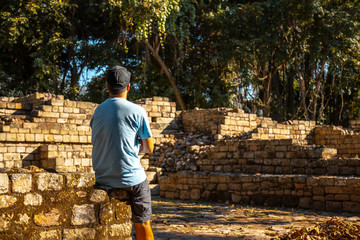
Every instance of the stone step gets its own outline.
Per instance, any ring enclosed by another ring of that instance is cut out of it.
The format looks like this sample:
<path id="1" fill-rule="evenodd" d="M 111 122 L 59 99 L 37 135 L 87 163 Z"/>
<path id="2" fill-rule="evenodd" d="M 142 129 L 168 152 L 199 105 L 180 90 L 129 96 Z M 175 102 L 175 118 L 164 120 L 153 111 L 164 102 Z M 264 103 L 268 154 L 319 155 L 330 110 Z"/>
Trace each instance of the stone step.
<path id="1" fill-rule="evenodd" d="M 160 196 L 160 184 L 148 184 L 150 185 L 151 195 L 152 196 Z"/>
<path id="2" fill-rule="evenodd" d="M 143 154 L 141 157 L 142 157 L 140 160 L 141 164 L 145 170 L 146 172 L 148 170 L 149 166 L 149 159 L 147 158 L 143 158 Z"/>
<path id="3" fill-rule="evenodd" d="M 160 177 L 160 196 L 170 199 L 195 200 L 215 201 L 230 202 L 244 204 L 286 207 L 312 209 L 323 211 L 348 212 L 360 212 L 360 194 L 359 190 L 360 182 L 360 177 L 348 176 L 309 176 L 301 174 L 280 175 L 278 174 L 241 174 L 219 173 L 189 172 L 170 173 L 166 176 Z"/>
<path id="4" fill-rule="evenodd" d="M 150 171 L 146 171 L 146 173 L 147 179 L 150 184 L 153 184 L 158 183 L 157 172 Z"/>
<path id="5" fill-rule="evenodd" d="M 248 174 L 260 173 L 271 174 L 294 174 L 317 175 L 346 176 L 354 175 L 356 176 L 360 176 L 360 159 L 355 158 L 351 159 L 334 158 L 330 159 L 321 158 L 321 159 L 306 158 L 300 159 L 282 159 L 278 158 L 268 159 L 262 159 L 205 159 L 197 160 L 196 163 L 200 171 L 213 172 L 245 173 Z"/>

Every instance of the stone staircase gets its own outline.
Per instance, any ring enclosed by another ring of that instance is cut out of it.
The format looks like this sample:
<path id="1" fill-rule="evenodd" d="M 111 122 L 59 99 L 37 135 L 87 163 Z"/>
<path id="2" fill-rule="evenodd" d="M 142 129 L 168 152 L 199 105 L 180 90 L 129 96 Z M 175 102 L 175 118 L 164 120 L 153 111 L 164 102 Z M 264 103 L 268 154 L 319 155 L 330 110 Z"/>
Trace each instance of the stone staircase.
<path id="1" fill-rule="evenodd" d="M 159 168 L 154 167 L 150 167 L 149 163 L 149 159 L 147 155 L 144 155 L 140 160 L 143 167 L 144 167 L 148 182 L 149 182 L 151 193 L 152 196 L 159 196 L 160 194 L 160 189 L 159 178 L 161 173 L 161 169 Z"/>

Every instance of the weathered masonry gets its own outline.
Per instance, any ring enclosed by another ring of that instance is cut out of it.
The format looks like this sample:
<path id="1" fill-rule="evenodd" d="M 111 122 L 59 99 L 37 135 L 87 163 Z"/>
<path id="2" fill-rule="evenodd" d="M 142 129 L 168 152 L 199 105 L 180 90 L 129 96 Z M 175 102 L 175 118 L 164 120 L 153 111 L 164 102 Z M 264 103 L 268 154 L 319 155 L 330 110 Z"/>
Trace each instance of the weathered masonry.
<path id="1" fill-rule="evenodd" d="M 90 120 L 97 104 L 86 102 L 80 102 L 65 100 L 63 96 L 35 93 L 35 94 L 20 98 L 10 98 L 4 97 L 0 98 L 0 169 L 5 169 L 20 168 L 24 166 L 34 165 L 43 168 L 50 168 L 60 172 L 91 172 L 91 153 L 92 149 L 91 142 L 91 137 Z M 150 122 L 156 142 L 160 142 L 171 134 L 178 131 L 179 127 L 176 118 L 176 107 L 175 103 L 170 103 L 167 98 L 155 97 L 151 99 L 142 99 L 136 102 L 141 105 L 147 110 Z"/>
<path id="2" fill-rule="evenodd" d="M 130 208 L 124 201 L 120 201 L 116 199 L 109 199 L 107 193 L 103 190 L 93 188 L 94 182 L 94 175 L 89 173 L 53 173 L 43 172 L 39 169 L 33 167 L 31 170 L 22 169 L 21 171 L 14 171 L 10 173 L 0 173 L 0 239 L 45 239 L 116 239 L 131 240 L 130 236 L 132 224 L 130 220 L 131 212 Z"/>
<path id="3" fill-rule="evenodd" d="M 228 109 L 191 110 L 182 113 L 184 129 L 195 133 L 198 137 L 197 141 L 177 140 L 171 145 L 175 147 L 182 143 L 187 143 L 186 150 L 192 153 L 197 153 L 201 157 L 195 157 L 194 171 L 183 171 L 169 174 L 160 178 L 161 196 L 168 198 L 173 198 L 198 200 L 229 201 L 237 203 L 283 206 L 332 211 L 360 212 L 360 160 L 358 156 L 360 152 L 360 135 L 355 121 L 350 125 L 355 129 L 345 129 L 333 126 L 316 126 L 314 122 L 302 121 L 297 121 L 278 123 L 268 118 L 259 118 L 254 115 Z M 213 135 L 215 141 L 205 143 L 202 136 L 206 132 Z M 164 162 L 164 152 L 154 162 Z"/>
<path id="4" fill-rule="evenodd" d="M 360 137 L 358 121 L 351 122 L 349 129 L 333 126 L 319 126 L 311 121 L 289 121 L 281 123 L 236 109 L 219 108 L 213 109 L 196 109 L 182 112 L 176 111 L 176 105 L 167 98 L 155 97 L 136 101 L 146 109 L 156 143 L 155 152 L 151 155 L 145 155 L 141 160 L 146 170 L 152 170 L 152 181 L 160 180 L 160 193 L 162 197 L 179 199 L 227 201 L 238 203 L 296 207 L 333 211 L 360 212 Z M 91 130 L 88 124 L 97 104 L 65 100 L 62 96 L 36 93 L 22 98 L 0 98 L 0 169 L 4 172 L 1 176 L 0 187 L 1 208 L 0 219 L 0 235 L 14 234 L 12 226 L 36 232 L 39 239 L 51 239 L 51 234 L 67 239 L 78 239 L 68 234 L 69 229 L 75 235 L 85 231 L 89 239 L 98 239 L 98 236 L 121 238 L 116 229 L 127 228 L 128 215 L 126 206 L 107 197 L 106 193 L 92 189 L 93 181 L 85 180 L 85 176 L 93 177 L 91 163 Z M 49 188 L 41 190 L 43 175 L 61 177 L 61 189 Z M 75 206 L 82 206 L 87 211 L 86 215 L 90 222 L 78 225 L 74 224 L 72 219 L 76 212 Z M 27 172 L 23 168 L 31 165 L 51 171 L 54 173 L 41 173 Z M 67 211 L 59 215 L 61 202 L 65 195 L 71 195 Z M 42 204 L 34 206 L 24 202 L 29 196 L 36 200 L 41 196 Z M 105 210 L 110 208 L 112 222 L 104 222 L 101 217 Z M 35 216 L 55 224 L 46 226 L 46 233 Z M 19 190 L 16 179 L 24 179 L 20 186 L 28 190 Z M 98 194 L 105 197 L 99 202 L 93 201 Z M 53 201 L 51 195 L 59 196 L 60 202 Z M 79 184 L 73 184 L 71 179 L 79 179 Z M 130 236 L 121 236 L 124 240 Z M 94 211 L 95 218 L 91 217 Z"/>
<path id="5" fill-rule="evenodd" d="M 97 104 L 65 100 L 63 96 L 36 93 L 22 98 L 12 98 L 4 97 L 0 98 L 0 171 L 0 207 L 0 239 L 13 239 L 131 239 L 131 212 L 129 206 L 122 200 L 110 198 L 105 191 L 93 188 L 94 182 L 94 175 L 92 171 L 91 154 L 92 150 L 91 139 L 90 119 Z M 148 112 L 150 122 L 156 142 L 161 142 L 179 129 L 175 104 L 170 102 L 165 98 L 155 97 L 151 99 L 143 99 L 138 101 Z M 157 174 L 156 170 L 148 173 L 149 181 L 156 181 Z M 145 156 L 142 160 L 144 167 L 149 168 L 148 160 Z M 43 169 L 50 171 L 46 173 Z"/>

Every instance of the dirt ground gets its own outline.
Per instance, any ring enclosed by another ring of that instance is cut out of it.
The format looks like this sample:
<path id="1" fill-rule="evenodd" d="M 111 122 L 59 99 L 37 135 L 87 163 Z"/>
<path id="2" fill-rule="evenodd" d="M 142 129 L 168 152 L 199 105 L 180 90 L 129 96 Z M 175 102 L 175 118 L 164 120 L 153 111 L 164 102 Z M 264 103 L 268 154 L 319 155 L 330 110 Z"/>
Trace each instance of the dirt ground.
<path id="1" fill-rule="evenodd" d="M 354 214 L 321 212 L 284 208 L 275 208 L 257 207 L 241 205 L 235 205 L 223 203 L 210 203 L 186 201 L 162 199 L 158 197 L 153 197 L 153 211 L 152 226 L 156 240 L 197 240 L 201 239 L 212 240 L 229 239 L 268 240 L 285 233 L 293 228 L 297 229 L 314 225 L 316 223 L 328 220 L 335 216 L 346 221 L 360 224 L 360 214 Z"/>

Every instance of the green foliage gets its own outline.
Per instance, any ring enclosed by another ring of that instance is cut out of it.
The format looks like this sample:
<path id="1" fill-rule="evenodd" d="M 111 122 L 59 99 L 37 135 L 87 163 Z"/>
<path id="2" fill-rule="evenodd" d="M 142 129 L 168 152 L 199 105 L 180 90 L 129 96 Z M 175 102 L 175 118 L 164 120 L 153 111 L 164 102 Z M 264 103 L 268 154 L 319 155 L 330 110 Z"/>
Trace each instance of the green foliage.
<path id="1" fill-rule="evenodd" d="M 232 0 L 115 0 L 106 1 L 92 0 L 87 1 L 59 0 L 12 1 L 4 0 L 0 5 L 0 95 L 21 95 L 37 91 L 64 94 L 67 98 L 99 102 L 103 101 L 107 96 L 104 77 L 101 73 L 110 66 L 117 64 L 123 65 L 133 72 L 131 99 L 157 95 L 170 97 L 173 101 L 177 100 L 176 89 L 180 92 L 187 108 L 229 106 L 266 116 L 271 116 L 278 120 L 297 119 L 312 119 L 322 123 L 346 124 L 348 120 L 360 117 L 360 80 L 360 1 L 341 0 L 270 0 L 266 1 Z M 80 75 L 88 70 L 99 71 L 85 87 L 86 92 L 80 92 Z M 169 71 L 170 76 L 165 74 L 165 69 Z"/>

